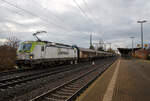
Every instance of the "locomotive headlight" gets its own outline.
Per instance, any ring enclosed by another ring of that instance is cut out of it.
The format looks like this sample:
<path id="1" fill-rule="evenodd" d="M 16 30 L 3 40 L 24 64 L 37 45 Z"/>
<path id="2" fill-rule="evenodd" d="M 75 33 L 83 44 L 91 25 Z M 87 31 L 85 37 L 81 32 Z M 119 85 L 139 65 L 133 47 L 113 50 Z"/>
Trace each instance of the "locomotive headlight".
<path id="1" fill-rule="evenodd" d="M 16 60 L 17 59 L 21 58 L 20 54 L 17 54 L 16 56 Z"/>
<path id="2" fill-rule="evenodd" d="M 33 59 L 33 55 L 30 55 L 30 59 Z"/>
<path id="3" fill-rule="evenodd" d="M 32 57 L 34 56 L 30 56 L 30 59 L 34 58 Z"/>

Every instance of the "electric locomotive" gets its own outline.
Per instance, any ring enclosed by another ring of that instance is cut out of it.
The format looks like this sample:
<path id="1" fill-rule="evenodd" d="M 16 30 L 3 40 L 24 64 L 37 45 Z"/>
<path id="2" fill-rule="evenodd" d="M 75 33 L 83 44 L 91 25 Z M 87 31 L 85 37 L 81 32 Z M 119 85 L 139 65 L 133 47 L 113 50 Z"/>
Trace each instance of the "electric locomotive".
<path id="1" fill-rule="evenodd" d="M 16 62 L 19 67 L 24 66 L 38 67 L 40 65 L 44 66 L 51 65 L 67 63 L 77 63 L 77 49 L 71 46 L 58 43 L 55 43 L 43 41 L 25 41 L 27 42 L 22 42 L 19 46 L 19 47 L 17 51 L 17 58 Z"/>

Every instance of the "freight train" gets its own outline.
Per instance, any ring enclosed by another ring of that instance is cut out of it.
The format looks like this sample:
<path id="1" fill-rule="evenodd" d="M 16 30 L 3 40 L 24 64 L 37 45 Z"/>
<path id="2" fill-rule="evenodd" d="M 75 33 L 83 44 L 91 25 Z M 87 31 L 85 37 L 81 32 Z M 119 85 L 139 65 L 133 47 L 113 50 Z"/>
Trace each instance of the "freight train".
<path id="1" fill-rule="evenodd" d="M 65 64 L 69 63 L 72 64 L 76 64 L 81 61 L 93 60 L 94 59 L 98 58 L 111 57 L 115 55 L 112 53 L 102 51 L 98 51 L 89 49 L 82 48 L 75 46 L 67 45 L 59 43 L 56 43 L 44 41 L 25 41 L 20 44 L 18 49 L 17 52 L 17 56 L 16 63 L 19 68 L 21 68 L 25 66 L 32 67 L 46 67 L 50 65 L 51 66 L 58 64 Z"/>

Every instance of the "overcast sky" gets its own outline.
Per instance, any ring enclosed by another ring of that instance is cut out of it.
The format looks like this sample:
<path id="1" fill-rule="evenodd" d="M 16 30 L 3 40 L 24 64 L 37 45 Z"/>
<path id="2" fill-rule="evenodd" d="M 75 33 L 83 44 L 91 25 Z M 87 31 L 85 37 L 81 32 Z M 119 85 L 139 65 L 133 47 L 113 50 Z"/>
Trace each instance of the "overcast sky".
<path id="1" fill-rule="evenodd" d="M 148 20 L 144 25 L 144 42 L 149 44 L 150 35 L 150 31 L 149 27 L 150 23 L 150 0 L 0 0 L 0 42 L 4 41 L 8 37 L 15 36 L 19 39 L 23 41 L 28 40 L 35 40 L 32 34 L 37 31 L 45 30 L 48 33 L 39 35 L 41 39 L 50 41 L 55 42 L 59 42 L 67 44 L 75 44 L 81 47 L 89 47 L 89 43 L 90 35 L 91 33 L 93 36 L 93 43 L 100 41 L 98 40 L 103 40 L 108 43 L 112 43 L 112 48 L 121 47 L 131 47 L 131 40 L 129 37 L 133 36 L 136 37 L 134 45 L 140 43 L 140 24 L 137 23 L 138 20 Z"/>

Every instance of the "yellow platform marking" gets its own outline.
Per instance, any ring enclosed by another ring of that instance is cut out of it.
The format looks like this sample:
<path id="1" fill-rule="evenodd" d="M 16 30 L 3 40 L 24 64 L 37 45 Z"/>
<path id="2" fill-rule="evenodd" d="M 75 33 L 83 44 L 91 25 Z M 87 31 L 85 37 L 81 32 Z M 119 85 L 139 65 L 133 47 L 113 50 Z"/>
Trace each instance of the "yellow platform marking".
<path id="1" fill-rule="evenodd" d="M 112 101 L 113 92 L 114 90 L 117 78 L 119 72 L 120 60 L 119 60 L 117 64 L 117 66 L 115 70 L 111 80 L 110 80 L 109 84 L 105 93 L 102 101 Z"/>

